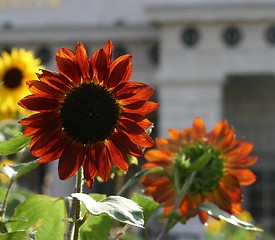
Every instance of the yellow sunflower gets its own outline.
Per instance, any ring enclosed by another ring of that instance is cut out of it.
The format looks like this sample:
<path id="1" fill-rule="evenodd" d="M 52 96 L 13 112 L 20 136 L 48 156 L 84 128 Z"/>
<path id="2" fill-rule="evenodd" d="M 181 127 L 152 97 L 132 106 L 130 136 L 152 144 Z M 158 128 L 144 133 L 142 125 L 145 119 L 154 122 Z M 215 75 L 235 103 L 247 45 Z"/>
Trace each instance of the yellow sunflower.
<path id="1" fill-rule="evenodd" d="M 7 185 L 9 182 L 10 181 L 8 176 L 3 173 L 0 173 L 0 184 L 3 185 Z M 8 159 L 3 159 L 5 160 L 0 160 L 0 169 L 1 169 L 7 165 L 13 165 L 16 163 L 12 160 Z"/>
<path id="2" fill-rule="evenodd" d="M 28 51 L 22 48 L 19 49 L 13 48 L 10 53 L 3 51 L 0 57 L 0 119 L 15 118 L 19 114 L 25 115 L 26 110 L 18 106 L 17 102 L 22 98 L 29 94 L 29 91 L 27 87 L 25 82 L 28 80 L 33 80 L 37 79 L 36 73 L 43 67 L 40 64 L 40 59 L 36 58 L 35 57 L 32 51 Z"/>

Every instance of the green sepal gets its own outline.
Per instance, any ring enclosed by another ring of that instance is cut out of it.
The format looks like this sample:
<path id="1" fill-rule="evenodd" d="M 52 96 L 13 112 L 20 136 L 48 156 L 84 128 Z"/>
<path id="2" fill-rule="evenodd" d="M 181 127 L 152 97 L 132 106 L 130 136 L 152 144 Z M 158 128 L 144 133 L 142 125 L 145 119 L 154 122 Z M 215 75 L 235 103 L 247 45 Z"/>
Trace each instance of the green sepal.
<path id="1" fill-rule="evenodd" d="M 208 151 L 206 152 L 201 156 L 199 158 L 192 162 L 188 168 L 189 170 L 194 171 L 198 171 L 204 167 L 208 163 L 211 158 L 211 153 Z"/>

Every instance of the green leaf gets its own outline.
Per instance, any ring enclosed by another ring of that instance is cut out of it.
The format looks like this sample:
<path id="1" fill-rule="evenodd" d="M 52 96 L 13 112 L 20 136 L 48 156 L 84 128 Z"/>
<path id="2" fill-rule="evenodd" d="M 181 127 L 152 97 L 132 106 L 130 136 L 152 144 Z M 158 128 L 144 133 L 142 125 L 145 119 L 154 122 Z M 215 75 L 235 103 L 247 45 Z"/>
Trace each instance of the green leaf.
<path id="1" fill-rule="evenodd" d="M 199 207 L 200 210 L 206 211 L 209 215 L 222 219 L 227 222 L 238 227 L 253 231 L 258 231 L 262 232 L 263 230 L 257 227 L 250 223 L 248 223 L 239 219 L 233 215 L 230 214 L 222 210 L 216 205 L 210 202 L 203 202 Z"/>
<path id="2" fill-rule="evenodd" d="M 111 230 L 113 226 L 113 218 L 105 214 L 102 214 L 98 216 L 93 215 L 92 217 L 88 217 L 80 229 L 80 238 L 81 240 L 100 239 L 108 239 Z M 106 195 L 102 194 L 90 194 L 91 197 L 97 201 L 100 201 L 106 198 Z M 88 210 L 86 210 L 84 204 L 82 204 L 82 208 L 81 210 L 83 213 Z"/>
<path id="3" fill-rule="evenodd" d="M 58 198 L 55 198 L 43 195 L 34 195 L 23 202 L 16 207 L 13 218 L 24 218 L 29 221 L 23 222 L 24 221 L 8 223 L 9 228 L 11 231 L 24 230 L 29 233 L 31 232 L 35 232 L 35 240 L 46 240 L 44 239 L 58 240 L 63 239 L 65 229 L 64 224 L 64 201 L 62 201 Z"/>
<path id="4" fill-rule="evenodd" d="M 155 167 L 157 168 L 145 169 L 144 169 L 138 172 L 126 182 L 118 193 L 118 195 L 120 195 L 129 188 L 133 185 L 139 181 L 139 179 L 146 175 L 150 173 L 155 173 L 164 171 L 163 170 L 163 168 L 159 167 Z"/>
<path id="5" fill-rule="evenodd" d="M 13 165 L 8 165 L 0 169 L 0 173 L 1 172 L 5 174 L 9 177 L 11 181 L 14 181 L 36 168 L 40 165 L 36 160 L 30 162 Z"/>
<path id="6" fill-rule="evenodd" d="M 13 232 L 4 234 L 0 234 L 0 239 L 3 240 L 30 240 L 30 238 L 28 234 L 27 235 L 26 231 L 17 231 Z"/>
<path id="7" fill-rule="evenodd" d="M 11 192 L 9 194 L 7 205 L 8 206 L 6 210 L 5 215 L 9 220 L 7 221 L 10 221 L 13 214 L 14 214 L 14 210 L 18 204 L 19 204 L 24 201 L 29 196 L 34 194 L 25 188 L 21 188 L 15 187 L 16 188 L 12 188 Z M 6 186 L 0 186 L 0 198 L 2 201 L 5 197 L 7 189 Z"/>
<path id="8" fill-rule="evenodd" d="M 132 200 L 138 204 L 143 210 L 145 224 L 147 222 L 154 213 L 154 212 L 160 208 L 160 204 L 156 202 L 150 198 L 144 196 L 136 193 L 135 192 L 131 198 L 131 200 Z"/>
<path id="9" fill-rule="evenodd" d="M 0 155 L 7 155 L 15 153 L 19 151 L 25 147 L 29 145 L 31 138 L 32 137 L 26 137 L 21 134 L 20 132 L 13 137 L 1 143 L 0 144 Z"/>
<path id="10" fill-rule="evenodd" d="M 143 228 L 144 222 L 142 209 L 133 201 L 123 197 L 119 196 L 110 196 L 101 201 L 97 202 L 90 196 L 86 194 L 80 193 L 73 193 L 72 196 L 83 202 L 89 212 L 93 215 L 100 215 L 104 213 L 109 215 L 114 219 L 123 223 Z"/>
<path id="11" fill-rule="evenodd" d="M 84 224 L 81 226 L 80 233 L 80 238 L 81 240 L 100 239 L 108 239 L 108 238 L 110 234 L 110 230 L 112 229 L 113 225 L 113 220 L 110 216 L 106 215 L 98 215 L 100 216 L 96 216 L 88 217 Z"/>

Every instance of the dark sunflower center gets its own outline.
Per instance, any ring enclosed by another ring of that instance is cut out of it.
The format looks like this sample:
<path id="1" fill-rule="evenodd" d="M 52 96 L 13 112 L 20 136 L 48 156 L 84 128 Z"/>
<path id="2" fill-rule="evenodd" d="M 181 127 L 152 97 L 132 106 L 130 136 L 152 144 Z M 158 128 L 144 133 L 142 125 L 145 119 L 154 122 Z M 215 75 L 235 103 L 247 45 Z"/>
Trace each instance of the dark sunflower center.
<path id="1" fill-rule="evenodd" d="M 119 105 L 110 93 L 103 87 L 98 85 L 92 84 L 83 84 L 79 87 L 75 89 L 67 95 L 63 103 L 60 111 L 62 124 L 64 130 L 71 138 L 84 144 L 95 143 L 99 141 L 102 141 L 109 137 L 113 132 L 119 119 L 120 107 Z"/>
<path id="2" fill-rule="evenodd" d="M 214 149 L 201 145 L 189 147 L 189 146 L 184 149 L 184 158 L 189 159 L 191 163 L 195 161 L 201 157 L 206 151 L 211 152 L 211 157 L 209 161 L 202 168 L 198 170 L 192 183 L 188 191 L 192 194 L 196 194 L 198 193 L 204 195 L 202 196 L 207 196 L 209 192 L 218 187 L 219 185 L 219 181 L 222 177 L 224 173 L 224 161 L 220 157 L 220 153 Z M 182 185 L 185 182 L 188 174 L 190 174 L 185 166 L 181 166 L 180 175 L 180 180 Z"/>
<path id="3" fill-rule="evenodd" d="M 12 68 L 7 71 L 6 72 L 3 77 L 3 82 L 5 86 L 11 89 L 13 89 L 17 87 L 21 84 L 23 77 L 22 71 L 17 68 L 13 67 L 15 68 Z"/>

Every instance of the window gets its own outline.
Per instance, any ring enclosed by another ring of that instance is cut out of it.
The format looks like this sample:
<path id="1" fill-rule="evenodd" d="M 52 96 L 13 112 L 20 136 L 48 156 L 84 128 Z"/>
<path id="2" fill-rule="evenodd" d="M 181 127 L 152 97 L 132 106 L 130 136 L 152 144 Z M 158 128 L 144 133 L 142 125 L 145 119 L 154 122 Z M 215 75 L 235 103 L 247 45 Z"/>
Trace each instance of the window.
<path id="1" fill-rule="evenodd" d="M 275 192 L 275 108 L 275 78 L 271 75 L 258 75 L 244 76 L 237 75 L 228 77 L 224 85 L 223 92 L 223 115 L 236 130 L 239 137 L 244 136 L 246 140 L 254 144 L 254 154 L 259 155 L 259 160 L 252 169 L 257 176 L 257 182 L 244 189 L 245 200 L 244 203 L 244 208 L 250 211 L 255 219 L 256 223 L 263 224 L 264 228 L 271 231 L 275 229 L 275 206 L 274 202 Z"/>

